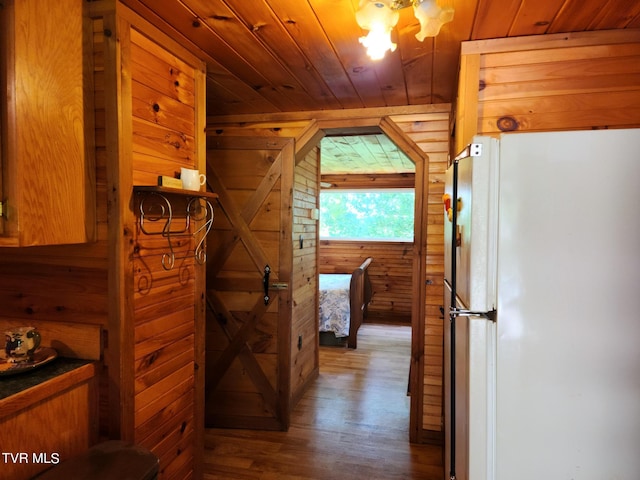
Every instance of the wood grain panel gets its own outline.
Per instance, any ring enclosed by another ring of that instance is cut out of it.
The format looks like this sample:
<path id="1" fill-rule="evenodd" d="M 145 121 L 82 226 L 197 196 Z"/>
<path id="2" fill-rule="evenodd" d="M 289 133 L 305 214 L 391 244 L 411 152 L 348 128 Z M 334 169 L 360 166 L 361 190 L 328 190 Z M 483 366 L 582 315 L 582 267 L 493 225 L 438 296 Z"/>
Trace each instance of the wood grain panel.
<path id="1" fill-rule="evenodd" d="M 188 135 L 194 136 L 194 112 L 192 108 L 184 104 L 156 91 L 151 87 L 135 81 L 132 83 L 133 105 L 133 115 L 149 122 L 174 129 L 179 132 L 183 132 Z"/>
<path id="2" fill-rule="evenodd" d="M 288 422 L 290 394 L 289 343 L 291 323 L 291 290 L 292 226 L 293 150 L 290 145 L 278 153 L 263 150 L 217 148 L 209 150 L 207 170 L 211 185 L 219 195 L 221 217 L 227 217 L 226 221 L 216 222 L 208 242 L 214 259 L 208 266 L 207 374 L 206 425 L 282 429 Z M 265 292 L 261 283 L 267 265 L 269 268 L 269 283 L 284 282 L 288 288 L 280 290 L 270 288 L 268 302 L 264 301 Z M 246 177 L 247 183 L 237 181 Z"/>
<path id="3" fill-rule="evenodd" d="M 330 184 L 330 188 L 368 189 L 403 188 L 414 188 L 415 184 L 415 173 L 393 174 L 383 174 L 371 173 L 365 174 L 321 175 L 321 181 L 325 184 Z"/>
<path id="4" fill-rule="evenodd" d="M 423 361 L 411 367 L 418 371 L 412 375 L 412 404 L 419 417 L 412 426 L 412 441 L 437 443 L 442 441 L 444 409 L 444 400 L 441 392 L 437 395 L 429 395 L 424 390 L 424 384 L 442 382 L 443 330 L 443 320 L 439 310 L 443 303 L 443 297 L 432 292 L 429 286 L 442 284 L 444 275 L 443 229 L 442 198 L 444 191 L 444 173 L 447 167 L 452 141 L 450 134 L 450 110 L 444 109 L 439 112 L 434 112 L 419 119 L 410 117 L 392 117 L 397 125 L 417 144 L 429 158 L 421 170 L 416 172 L 416 185 L 421 181 L 423 185 L 423 196 L 421 205 L 423 233 L 419 236 L 423 243 L 415 244 L 414 249 L 424 251 L 424 269 L 421 277 L 414 276 L 414 282 L 425 283 L 423 316 L 419 328 L 414 325 L 414 356 L 416 351 L 424 352 Z M 420 378 L 424 380 L 422 388 L 417 387 Z M 414 310 L 419 310 L 414 304 Z"/>
<path id="5" fill-rule="evenodd" d="M 185 312 L 181 311 L 173 312 L 164 316 L 137 326 L 135 334 L 136 339 L 135 358 L 140 359 L 151 354 L 159 355 L 162 349 L 169 347 L 174 343 L 179 343 L 185 352 L 190 352 L 193 348 L 193 344 L 189 342 L 193 339 L 193 325 L 188 321 L 189 315 L 193 315 L 193 310 Z"/>
<path id="6" fill-rule="evenodd" d="M 406 99 L 403 80 L 399 74 L 399 68 L 394 69 L 388 68 L 390 64 L 398 67 L 399 58 L 383 61 L 383 65 L 376 64 L 368 59 L 364 50 L 358 41 L 360 30 L 354 27 L 354 13 L 350 8 L 342 9 L 333 4 L 318 0 L 311 0 L 309 3 L 321 25 L 323 33 L 329 38 L 338 59 L 344 66 L 345 73 L 360 98 L 351 97 L 351 87 L 336 81 L 338 77 L 335 64 L 328 59 L 324 60 L 323 65 L 318 69 L 321 76 L 325 77 L 325 72 L 329 72 L 332 80 L 328 83 L 332 92 L 336 91 L 341 108 L 373 107 L 387 105 L 392 98 L 397 96 Z M 312 55 L 323 54 L 319 47 L 306 49 Z M 386 90 L 380 87 L 385 84 Z M 330 67 L 329 71 L 324 69 Z"/>
<path id="7" fill-rule="evenodd" d="M 170 375 L 161 379 L 135 396 L 135 406 L 136 410 L 135 425 L 137 427 L 152 418 L 178 398 L 188 392 L 193 390 L 194 385 L 193 370 L 193 362 L 175 371 Z"/>
<path id="8" fill-rule="evenodd" d="M 322 152 L 321 174 L 369 174 L 376 173 L 381 174 L 412 173 L 415 168 L 413 162 L 400 150 L 393 143 L 386 135 L 381 133 L 367 135 L 327 137 L 323 138 L 320 144 Z"/>
<path id="9" fill-rule="evenodd" d="M 457 147 L 477 133 L 497 135 L 504 131 L 540 131 L 603 128 L 624 128 L 638 126 L 640 115 L 640 39 L 634 31 L 586 32 L 568 38 L 561 35 L 546 36 L 544 42 L 538 42 L 535 37 L 523 37 L 511 40 L 488 40 L 484 42 L 469 42 L 463 45 L 463 64 L 472 58 L 480 58 L 474 71 L 478 75 L 480 88 L 477 93 L 470 75 L 462 76 L 461 92 L 467 92 L 465 98 L 460 97 L 459 116 L 478 116 L 477 123 L 465 122 L 458 133 Z M 593 3 L 588 8 L 596 8 Z"/>
<path id="10" fill-rule="evenodd" d="M 136 139 L 135 151 L 140 154 L 150 156 L 156 159 L 160 157 L 189 168 L 193 166 L 194 150 L 194 138 L 181 132 L 150 124 L 134 117 L 133 122 L 133 128 Z M 163 169 L 163 174 L 170 173 Z"/>
<path id="11" fill-rule="evenodd" d="M 610 8 L 616 8 L 609 3 L 604 4 L 595 0 L 591 0 L 583 3 L 578 11 L 573 10 L 567 6 L 559 11 L 553 23 L 549 29 L 550 33 L 573 31 L 581 31 L 589 29 L 594 21 L 602 16 L 602 12 Z"/>
<path id="12" fill-rule="evenodd" d="M 132 396 L 132 436 L 160 458 L 160 478 L 188 478 L 198 472 L 201 443 L 201 413 L 203 399 L 197 399 L 198 393 L 203 391 L 203 377 L 196 371 L 203 354 L 196 319 L 205 313 L 203 299 L 195 297 L 203 278 L 204 270 L 192 257 L 196 240 L 192 236 L 201 222 L 196 219 L 187 224 L 185 218 L 186 202 L 176 200 L 171 204 L 174 215 L 171 231 L 184 230 L 184 234 L 173 234 L 169 240 L 161 235 L 148 235 L 141 229 L 137 216 L 132 241 L 133 258 L 129 259 L 131 282 L 129 297 L 132 313 L 127 328 L 132 328 L 131 350 L 132 361 L 130 385 Z M 129 21 L 128 65 L 131 78 L 131 174 L 131 183 L 139 185 L 155 185 L 158 175 L 175 176 L 181 167 L 204 169 L 204 137 L 198 125 L 205 118 L 199 103 L 203 101 L 203 81 L 200 63 L 157 33 L 141 20 L 122 10 Z M 176 256 L 174 268 L 168 270 L 163 267 L 163 255 L 169 254 L 172 248 Z M 160 222 L 145 222 L 145 232 L 159 233 L 164 225 Z"/>
<path id="13" fill-rule="evenodd" d="M 2 25 L 2 84 L 7 93 L 0 103 L 2 111 L 2 160 L 3 174 L 2 198 L 5 210 L 0 223 L 0 245 L 19 246 L 83 243 L 95 239 L 95 182 L 92 146 L 91 98 L 88 66 L 83 54 L 84 30 L 81 0 L 67 0 L 49 8 L 40 0 L 10 2 L 4 6 L 0 21 Z M 66 24 L 64 31 L 51 28 L 52 24 Z M 46 16 L 38 14 L 44 7 L 49 11 Z M 85 81 L 88 91 L 85 96 Z"/>
<path id="14" fill-rule="evenodd" d="M 332 92 L 337 98 L 342 108 L 351 108 L 365 106 L 362 99 L 352 95 L 355 91 L 353 85 L 359 79 L 350 78 L 345 68 L 335 55 L 336 46 L 340 51 L 341 46 L 336 43 L 332 45 L 327 36 L 327 31 L 316 21 L 316 15 L 327 13 L 321 7 L 318 14 L 312 5 L 307 2 L 291 2 L 284 0 L 269 1 L 268 7 L 271 8 L 285 28 L 288 34 L 297 44 L 307 59 L 314 58 L 315 60 L 311 63 L 318 72 L 322 72 L 321 76 Z M 350 11 L 331 9 L 333 28 L 341 28 L 340 23 L 349 22 L 353 25 L 353 17 Z M 363 93 L 363 98 L 368 96 Z M 326 28 L 332 28 L 329 24 Z M 345 31 L 341 29 L 343 36 Z M 350 29 L 345 32 L 354 31 Z"/>
<path id="15" fill-rule="evenodd" d="M 50 467 L 51 464 L 34 462 L 32 455 L 45 454 L 48 459 L 52 460 L 52 454 L 58 454 L 57 460 L 61 462 L 73 458 L 88 449 L 96 439 L 95 408 L 95 390 L 91 380 L 68 389 L 16 414 L 5 419 L 0 424 L 3 432 L 12 432 L 2 437 L 2 448 L 4 452 L 25 452 L 28 456 L 27 463 L 15 463 L 3 461 L 3 466 L 0 472 L 0 480 L 25 480 Z M 37 433 L 47 432 L 46 436 Z M 24 442 L 28 438 L 28 445 Z"/>
<path id="16" fill-rule="evenodd" d="M 195 79 L 193 66 L 185 62 L 175 55 L 134 29 L 131 31 L 132 75 L 144 84 L 186 105 L 194 107 L 196 100 Z"/>
<path id="17" fill-rule="evenodd" d="M 398 10 L 399 21 L 391 33 L 391 39 L 398 47 L 379 61 L 369 59 L 358 39 L 365 33 L 357 24 L 355 14 L 360 5 L 354 0 L 262 0 L 251 2 L 240 0 L 175 0 L 160 2 L 149 0 L 123 0 L 144 17 L 179 39 L 186 47 L 206 57 L 209 93 L 207 106 L 211 113 L 260 115 L 278 112 L 296 112 L 446 103 L 454 103 L 460 63 L 460 45 L 463 41 L 535 35 L 541 43 L 552 33 L 569 34 L 588 30 L 640 28 L 640 7 L 631 0 L 584 0 L 550 0 L 542 2 L 511 0 L 439 0 L 439 4 L 454 7 L 454 20 L 444 25 L 437 36 L 418 41 L 415 36 L 420 27 L 411 7 Z"/>
<path id="18" fill-rule="evenodd" d="M 263 88 L 269 88 L 282 97 L 279 103 L 309 101 L 311 96 L 316 95 L 334 107 L 338 104 L 328 88 L 319 79 L 319 75 L 308 63 L 299 49 L 288 34 L 272 9 L 261 3 L 238 2 L 231 7 L 219 0 L 210 1 L 194 0 L 184 1 L 189 7 L 199 11 L 207 24 L 214 29 L 223 41 L 233 45 L 233 50 L 258 72 L 270 71 L 273 75 L 269 83 L 257 83 Z M 275 49 L 286 51 L 288 60 L 286 64 L 272 54 Z M 252 29 L 246 28 L 248 24 Z M 297 74 L 292 76 L 292 71 Z"/>
<path id="19" fill-rule="evenodd" d="M 105 291 L 106 279 L 106 272 L 100 269 L 66 266 L 65 257 L 60 258 L 61 265 L 51 265 L 38 263 L 38 258 L 23 258 L 21 262 L 4 252 L 0 252 L 0 259 L 5 258 L 0 277 L 0 297 L 3 307 L 3 315 L 21 318 L 24 323 L 31 320 L 71 322 L 99 324 L 103 322 L 108 308 L 108 304 Z M 87 262 L 92 261 L 88 257 Z"/>
<path id="20" fill-rule="evenodd" d="M 478 0 L 477 13 L 474 22 L 472 34 L 472 38 L 479 39 L 488 38 L 503 37 L 507 36 L 511 27 L 511 24 L 519 9 L 521 4 L 520 0 L 506 0 L 499 3 L 488 0 Z"/>
<path id="21" fill-rule="evenodd" d="M 145 422 L 136 429 L 135 436 L 136 443 L 155 446 L 160 444 L 163 440 L 177 431 L 181 432 L 188 429 L 192 431 L 195 430 L 194 419 L 191 408 L 195 400 L 193 392 L 188 392 L 177 398 L 163 409 Z"/>
<path id="22" fill-rule="evenodd" d="M 260 69 L 255 67 L 251 62 L 240 57 L 235 49 L 231 47 L 227 40 L 234 39 L 240 47 L 251 33 L 245 29 L 233 29 L 233 22 L 222 22 L 206 13 L 194 24 L 195 19 L 191 10 L 185 5 L 175 2 L 165 2 L 161 4 L 154 3 L 153 9 L 161 11 L 163 15 L 180 25 L 186 25 L 191 26 L 184 33 L 190 40 L 198 43 L 204 40 L 207 46 L 203 51 L 206 55 L 212 57 L 214 53 L 220 60 L 214 63 L 210 76 L 219 81 L 222 85 L 229 84 L 230 74 L 225 68 L 215 68 L 215 64 L 232 59 L 237 63 L 237 72 L 250 81 L 251 85 L 264 92 L 268 101 L 282 109 L 296 104 L 292 100 L 293 94 L 305 94 L 302 89 L 292 91 L 286 85 L 295 86 L 298 81 L 287 75 L 283 65 L 277 63 L 266 66 L 270 60 L 275 61 L 264 47 L 258 43 L 253 42 L 254 53 L 244 51 L 251 59 L 255 58 L 258 65 L 262 65 L 266 68 L 273 68 L 280 73 L 280 83 L 271 82 L 262 75 Z M 221 27 L 215 32 L 207 21 Z M 229 13 L 221 12 L 222 19 L 228 17 Z M 127 4 L 133 5 L 140 2 L 128 1 Z M 229 88 L 229 92 L 233 92 L 234 88 Z"/>
<path id="23" fill-rule="evenodd" d="M 319 151 L 315 147 L 295 166 L 293 199 L 294 205 L 292 233 L 294 242 L 292 279 L 291 283 L 293 303 L 291 337 L 289 348 L 291 353 L 291 384 L 292 410 L 310 382 L 317 377 L 319 368 L 318 353 L 318 325 L 317 321 L 318 301 L 317 269 L 318 247 L 318 222 L 313 215 L 318 208 L 319 168 Z"/>
<path id="24" fill-rule="evenodd" d="M 547 0 L 544 2 L 524 2 L 520 7 L 517 15 L 510 29 L 509 34 L 513 36 L 544 34 L 553 20 L 555 19 L 565 0 Z"/>

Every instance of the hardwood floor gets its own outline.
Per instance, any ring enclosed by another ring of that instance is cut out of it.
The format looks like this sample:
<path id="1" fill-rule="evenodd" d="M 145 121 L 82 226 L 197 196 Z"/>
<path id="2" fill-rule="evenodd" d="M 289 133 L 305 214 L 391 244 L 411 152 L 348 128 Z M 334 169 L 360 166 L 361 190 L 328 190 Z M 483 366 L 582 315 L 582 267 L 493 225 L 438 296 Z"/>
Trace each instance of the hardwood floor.
<path id="1" fill-rule="evenodd" d="M 406 394 L 410 351 L 410 327 L 364 324 L 359 331 L 357 351 L 338 347 L 320 347 L 320 376 L 310 387 L 293 411 L 289 432 L 269 432 L 237 430 L 207 429 L 205 436 L 205 479 L 243 479 L 356 480 L 369 479 L 392 480 L 443 480 L 442 448 L 430 445 L 413 445 L 408 442 L 409 398 Z"/>

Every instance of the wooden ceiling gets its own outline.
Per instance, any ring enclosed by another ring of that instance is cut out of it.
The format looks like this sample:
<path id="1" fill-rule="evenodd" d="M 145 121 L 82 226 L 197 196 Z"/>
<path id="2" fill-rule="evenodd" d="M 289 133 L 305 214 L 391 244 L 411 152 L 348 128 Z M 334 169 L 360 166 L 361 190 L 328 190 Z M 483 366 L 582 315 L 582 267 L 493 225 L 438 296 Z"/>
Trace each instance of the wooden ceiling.
<path id="1" fill-rule="evenodd" d="M 380 61 L 369 60 L 358 38 L 365 33 L 354 20 L 359 0 L 121 0 L 128 6 L 205 59 L 207 63 L 207 115 L 251 114 L 442 103 L 452 103 L 455 99 L 460 46 L 462 41 L 516 36 L 605 29 L 640 28 L 640 2 L 636 0 L 439 0 L 455 7 L 454 21 L 444 26 L 437 37 L 420 42 L 414 37 L 420 28 L 411 8 L 401 9 L 399 22 L 391 36 L 399 47 Z"/>
<path id="2" fill-rule="evenodd" d="M 437 0 L 455 7 L 454 21 L 443 26 L 438 36 L 421 42 L 415 38 L 419 25 L 411 8 L 400 9 L 400 21 L 391 35 L 398 48 L 379 61 L 370 61 L 358 40 L 365 32 L 356 24 L 355 15 L 360 0 L 120 0 L 207 62 L 207 115 L 216 116 L 412 105 L 455 102 L 461 41 L 609 29 L 640 28 L 640 0 Z M 395 146 L 383 136 L 326 138 L 322 144 L 323 173 L 403 173 L 408 168 Z"/>
<path id="3" fill-rule="evenodd" d="M 347 136 L 326 136 L 321 141 L 321 175 L 356 174 L 402 174 L 415 172 L 415 165 L 405 154 L 396 147 L 385 134 L 378 134 Z"/>

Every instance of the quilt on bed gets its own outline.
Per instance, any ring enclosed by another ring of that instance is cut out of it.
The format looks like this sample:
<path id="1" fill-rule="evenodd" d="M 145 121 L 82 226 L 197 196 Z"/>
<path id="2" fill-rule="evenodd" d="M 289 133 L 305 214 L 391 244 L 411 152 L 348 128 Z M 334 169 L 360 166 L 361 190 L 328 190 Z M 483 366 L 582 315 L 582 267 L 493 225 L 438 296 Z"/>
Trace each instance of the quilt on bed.
<path id="1" fill-rule="evenodd" d="M 346 337 L 349 335 L 350 319 L 350 290 L 351 274 L 321 274 L 319 277 L 319 285 L 320 295 L 319 302 L 320 332 L 334 332 L 336 337 Z"/>

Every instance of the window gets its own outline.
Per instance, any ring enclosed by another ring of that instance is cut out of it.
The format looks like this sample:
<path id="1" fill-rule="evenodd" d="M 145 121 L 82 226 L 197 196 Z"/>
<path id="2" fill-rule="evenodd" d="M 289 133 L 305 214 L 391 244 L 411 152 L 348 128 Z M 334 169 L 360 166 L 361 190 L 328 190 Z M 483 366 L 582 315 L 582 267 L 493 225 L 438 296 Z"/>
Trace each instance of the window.
<path id="1" fill-rule="evenodd" d="M 413 242 L 414 234 L 414 189 L 387 190 L 325 190 L 320 192 L 320 237 L 324 239 Z"/>

